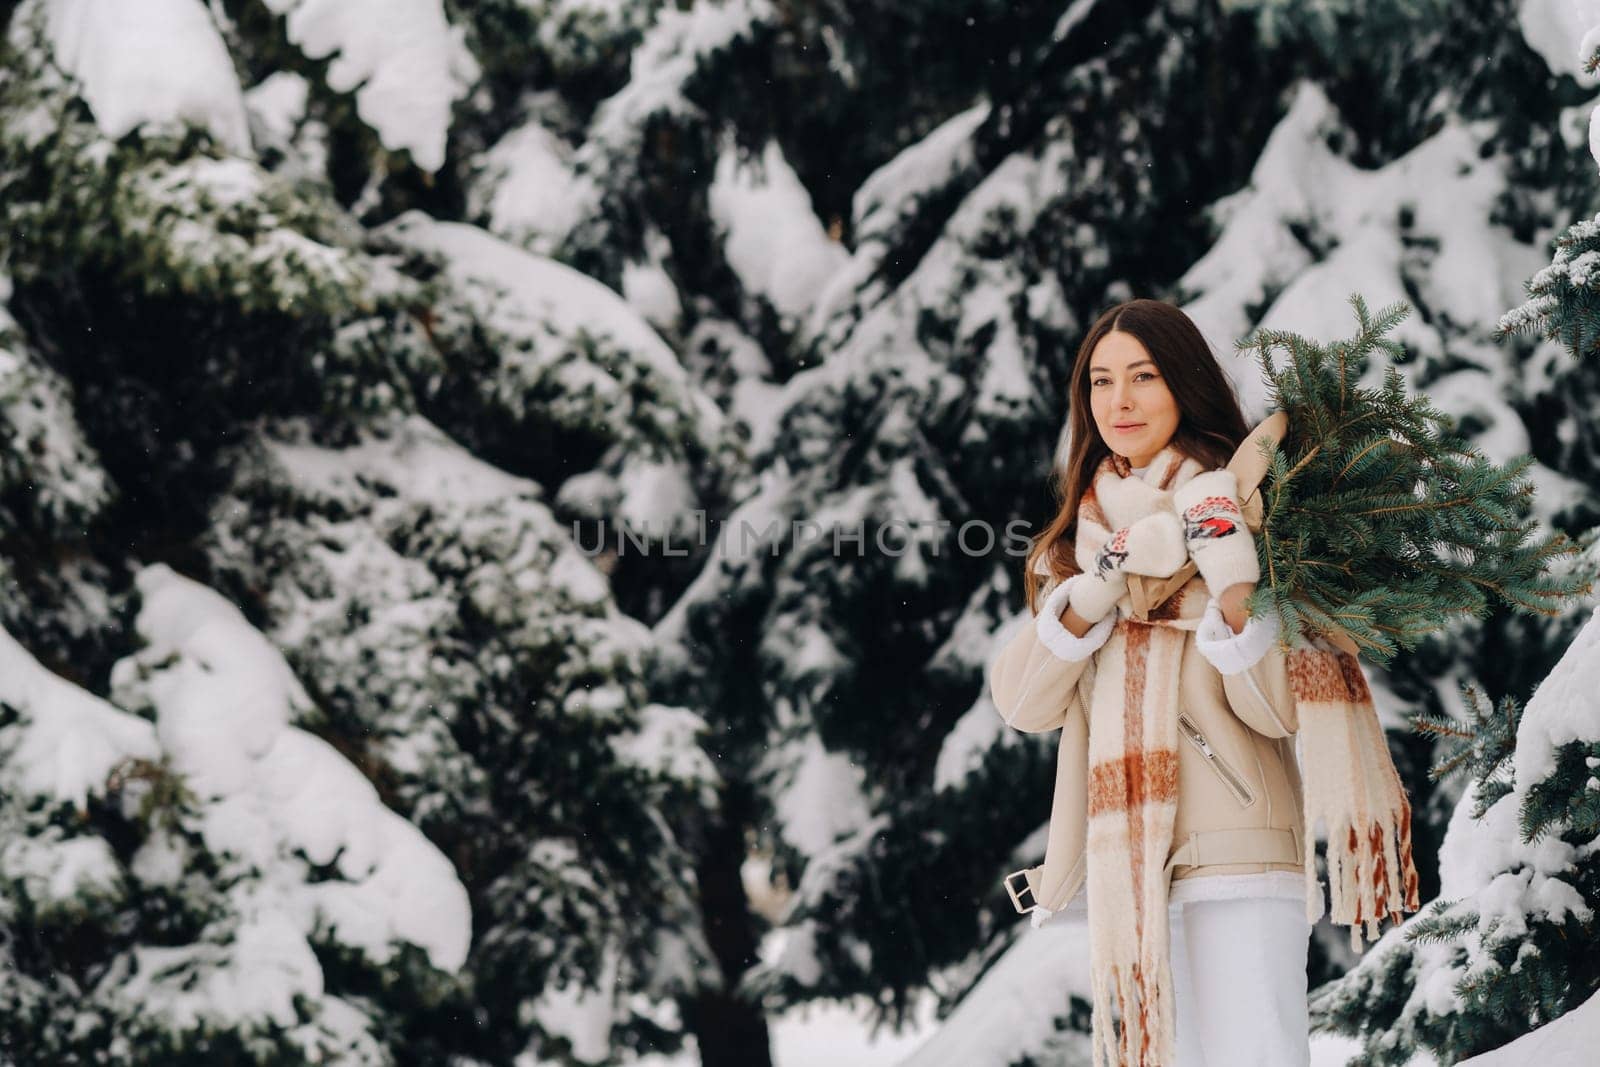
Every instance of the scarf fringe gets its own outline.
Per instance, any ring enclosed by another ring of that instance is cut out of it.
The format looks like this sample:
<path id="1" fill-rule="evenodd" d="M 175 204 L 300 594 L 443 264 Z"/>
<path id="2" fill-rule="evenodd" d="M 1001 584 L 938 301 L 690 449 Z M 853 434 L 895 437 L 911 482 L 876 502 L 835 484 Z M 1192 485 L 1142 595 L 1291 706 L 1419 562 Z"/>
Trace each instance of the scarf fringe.
<path id="1" fill-rule="evenodd" d="M 1364 940 L 1378 940 L 1383 918 L 1398 926 L 1405 912 L 1419 910 L 1418 876 L 1412 859 L 1410 812 L 1408 805 L 1397 813 L 1387 814 L 1367 824 L 1365 833 L 1347 822 L 1331 830 L 1327 854 L 1333 923 L 1350 926 L 1351 950 L 1360 951 Z"/>
<path id="2" fill-rule="evenodd" d="M 1346 652 L 1307 647 L 1291 651 L 1289 676 L 1299 712 L 1301 736 L 1307 752 L 1316 754 L 1303 769 L 1308 881 L 1315 882 L 1313 827 L 1320 818 L 1326 829 L 1330 920 L 1350 927 L 1351 951 L 1360 951 L 1364 940 L 1377 940 L 1385 918 L 1398 925 L 1406 912 L 1419 910 L 1418 876 L 1413 857 L 1410 804 L 1388 751 L 1386 739 L 1358 661 Z M 1308 889 L 1308 917 L 1314 917 Z"/>
<path id="3" fill-rule="evenodd" d="M 1131 965 L 1126 971 L 1112 966 L 1106 973 L 1096 972 L 1092 980 L 1092 1009 L 1096 1020 L 1112 1020 L 1114 1007 L 1117 1025 L 1096 1025 L 1091 1038 L 1091 1067 L 1167 1067 L 1175 1062 L 1175 1034 L 1172 981 L 1169 968 L 1147 961 Z"/>

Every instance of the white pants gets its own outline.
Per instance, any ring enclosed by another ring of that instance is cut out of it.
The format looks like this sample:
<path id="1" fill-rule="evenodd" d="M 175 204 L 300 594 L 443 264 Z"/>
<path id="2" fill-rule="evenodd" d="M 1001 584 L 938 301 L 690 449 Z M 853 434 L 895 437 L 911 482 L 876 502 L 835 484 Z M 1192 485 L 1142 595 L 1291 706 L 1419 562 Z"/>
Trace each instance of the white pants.
<path id="1" fill-rule="evenodd" d="M 1200 901 L 1172 907 L 1169 912 L 1170 952 L 1176 1011 L 1177 1067 L 1309 1067 L 1309 1023 L 1307 999 L 1307 956 L 1311 924 L 1305 919 L 1303 903 L 1295 900 L 1258 898 Z"/>

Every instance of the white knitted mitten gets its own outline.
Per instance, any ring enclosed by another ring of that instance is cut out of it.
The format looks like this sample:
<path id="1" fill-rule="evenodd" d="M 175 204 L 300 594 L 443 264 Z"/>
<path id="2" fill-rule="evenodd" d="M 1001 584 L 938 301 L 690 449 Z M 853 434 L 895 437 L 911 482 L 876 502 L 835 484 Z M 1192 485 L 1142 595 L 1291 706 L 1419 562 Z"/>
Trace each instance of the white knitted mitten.
<path id="1" fill-rule="evenodd" d="M 1173 512 L 1161 511 L 1147 516 L 1115 532 L 1101 547 L 1094 557 L 1094 566 L 1074 585 L 1069 602 L 1074 611 L 1087 622 L 1095 622 L 1108 615 L 1127 592 L 1127 573 L 1164 577 L 1177 571 L 1187 559 L 1182 526 Z"/>
<path id="2" fill-rule="evenodd" d="M 1181 517 L 1187 549 L 1213 598 L 1235 584 L 1256 582 L 1260 576 L 1254 540 L 1241 513 L 1235 474 L 1226 469 L 1199 474 L 1173 492 L 1173 506 Z"/>

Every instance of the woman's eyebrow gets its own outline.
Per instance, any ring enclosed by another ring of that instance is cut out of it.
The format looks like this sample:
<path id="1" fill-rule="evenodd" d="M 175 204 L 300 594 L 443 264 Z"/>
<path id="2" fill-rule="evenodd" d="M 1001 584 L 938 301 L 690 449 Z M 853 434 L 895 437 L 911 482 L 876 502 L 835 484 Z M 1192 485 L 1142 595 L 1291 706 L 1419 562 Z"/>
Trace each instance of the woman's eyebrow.
<path id="1" fill-rule="evenodd" d="M 1132 369 L 1147 364 L 1153 364 L 1153 360 L 1148 359 L 1144 359 L 1127 365 L 1126 369 Z M 1091 372 L 1095 371 L 1108 372 L 1110 368 L 1095 366 L 1089 368 Z"/>

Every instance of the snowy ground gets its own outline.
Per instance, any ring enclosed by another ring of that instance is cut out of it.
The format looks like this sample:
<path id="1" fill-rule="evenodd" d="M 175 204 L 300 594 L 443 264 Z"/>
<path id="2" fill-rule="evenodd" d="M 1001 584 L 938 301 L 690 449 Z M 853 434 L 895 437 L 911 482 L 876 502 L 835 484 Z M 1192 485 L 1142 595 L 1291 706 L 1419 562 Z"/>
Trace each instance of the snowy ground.
<path id="1" fill-rule="evenodd" d="M 808 1006 L 778 1017 L 771 1026 L 774 1067 L 919 1067 L 936 1062 L 959 1062 L 961 1051 L 934 1039 L 940 1027 L 932 1015 L 932 1000 L 925 1000 L 914 1023 L 900 1033 L 872 1032 L 863 1008 L 829 1003 Z M 1515 1067 L 1537 1061 L 1551 1066 L 1583 1063 L 1578 1050 L 1600 1048 L 1600 999 L 1595 999 L 1568 1016 L 1578 1025 L 1568 1028 L 1564 1019 L 1503 1049 L 1462 1063 L 1459 1067 Z M 1360 1054 L 1360 1042 L 1337 1035 L 1315 1034 L 1311 1042 L 1311 1067 L 1346 1067 Z M 698 1053 L 692 1048 L 673 1058 L 657 1057 L 639 1061 L 642 1067 L 699 1067 Z M 995 1028 L 1009 1027 L 1013 1022 L 1003 1012 L 986 1020 Z M 1434 1067 L 1432 1059 L 1414 1059 L 1406 1067 Z M 1050 1026 L 1050 1012 L 1039 1012 L 1042 1025 Z M 1050 930 L 1041 930 L 1036 935 L 1042 947 Z M 964 1062 L 975 1067 L 982 1061 L 968 1059 Z"/>
<path id="2" fill-rule="evenodd" d="M 932 999 L 923 1000 L 916 1019 L 901 1033 L 872 1032 L 864 1004 L 820 1003 L 803 1007 L 775 1018 L 770 1024 L 774 1067 L 895 1067 L 927 1039 L 936 1028 L 932 1015 Z M 638 1061 L 642 1067 L 700 1067 L 698 1052 L 692 1046 L 673 1058 L 655 1057 Z"/>
<path id="3" fill-rule="evenodd" d="M 915 1023 L 900 1034 L 872 1033 L 861 1009 L 837 1004 L 813 1005 L 777 1018 L 772 1028 L 774 1067 L 905 1067 L 930 1061 L 936 1046 L 929 1040 L 938 1028 L 931 1015 L 932 1001 L 926 1001 Z M 1535 1063 L 1553 1067 L 1569 1067 L 1594 1062 L 1594 1050 L 1600 1047 L 1600 997 L 1595 997 L 1553 1024 L 1525 1036 L 1498 1050 L 1459 1063 L 1456 1067 L 1520 1067 Z M 1360 1042 L 1336 1035 L 1315 1034 L 1311 1042 L 1311 1067 L 1348 1067 L 1360 1053 Z M 646 1067 L 698 1067 L 698 1056 L 691 1050 L 676 1058 L 654 1058 L 640 1062 Z M 1436 1067 L 1431 1057 L 1414 1057 L 1406 1067 Z"/>
<path id="4" fill-rule="evenodd" d="M 1552 1023 L 1525 1035 L 1499 1049 L 1457 1062 L 1455 1067 L 1525 1067 L 1536 1063 L 1545 1067 L 1574 1067 L 1600 1061 L 1600 996 L 1595 996 Z M 1350 1039 L 1328 1035 L 1317 1035 L 1312 1046 L 1312 1067 L 1345 1067 L 1360 1050 L 1359 1043 Z M 1405 1067 L 1435 1067 L 1435 1061 L 1424 1055 L 1412 1057 Z"/>
<path id="5" fill-rule="evenodd" d="M 1528 1064 L 1541 1064 L 1550 1067 L 1595 1063 L 1600 1054 L 1595 1050 L 1600 1049 L 1600 995 L 1596 995 L 1552 1023 L 1525 1035 L 1497 1050 L 1459 1062 L 1458 1067 L 1521 1067 Z"/>
<path id="6" fill-rule="evenodd" d="M 821 1004 L 781 1016 L 773 1026 L 774 1067 L 812 1067 L 825 1064 L 829 1067 L 875 1067 L 899 1063 L 921 1043 L 934 1028 L 931 1000 L 926 1000 L 919 1017 L 912 1026 L 897 1034 L 884 1030 L 874 1035 L 859 1011 L 843 1005 Z"/>
<path id="7" fill-rule="evenodd" d="M 932 997 L 921 1000 L 912 1023 L 900 1032 L 872 1031 L 866 1004 L 821 1003 L 802 1007 L 773 1019 L 771 1032 L 774 1067 L 988 1067 L 1040 1051 L 1055 1031 L 1057 1007 L 1075 993 L 1086 995 L 1086 968 L 1070 961 L 1086 959 L 1086 929 L 1079 923 L 1057 924 L 1024 931 L 955 1011 L 943 1021 L 934 1019 Z M 1562 1018 L 1498 1050 L 1459 1063 L 1458 1067 L 1520 1067 L 1532 1063 L 1561 1067 L 1596 1062 L 1591 1050 L 1600 1047 L 1600 999 L 1599 995 Z M 1343 1067 L 1360 1061 L 1361 1043 L 1341 1035 L 1312 1034 L 1310 1067 Z M 692 1046 L 678 1057 L 641 1060 L 643 1067 L 698 1067 L 698 1053 Z M 1433 1058 L 1419 1053 L 1404 1067 L 1440 1067 Z M 1055 1043 L 1053 1051 L 1070 1058 L 1074 1052 Z"/>
<path id="8" fill-rule="evenodd" d="M 1315 1034 L 1311 1043 L 1311 1067 L 1346 1067 L 1360 1052 L 1360 1043 L 1353 1039 L 1335 1035 Z"/>

